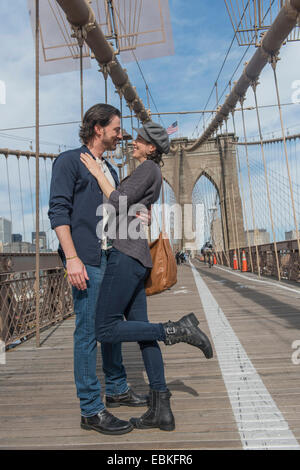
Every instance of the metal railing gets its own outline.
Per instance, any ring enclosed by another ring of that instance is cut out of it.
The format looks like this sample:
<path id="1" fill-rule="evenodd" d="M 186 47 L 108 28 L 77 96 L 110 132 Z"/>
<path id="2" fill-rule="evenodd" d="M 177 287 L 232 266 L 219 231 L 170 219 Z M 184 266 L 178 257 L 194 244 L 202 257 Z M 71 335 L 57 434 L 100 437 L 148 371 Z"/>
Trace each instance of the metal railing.
<path id="1" fill-rule="evenodd" d="M 242 270 L 243 264 L 243 252 L 244 252 L 248 272 L 253 272 L 260 275 L 278 278 L 277 266 L 275 252 L 275 245 L 271 243 L 261 245 L 241 248 L 238 251 L 233 249 L 226 252 L 216 252 L 216 260 L 217 264 L 227 266 L 232 268 Z M 298 282 L 300 283 L 299 254 L 297 240 L 293 240 L 289 241 L 284 241 L 276 243 L 279 266 L 282 280 L 288 280 Z M 202 260 L 202 257 L 197 256 L 198 259 Z"/>
<path id="2" fill-rule="evenodd" d="M 5 343 L 6 347 L 14 343 L 19 340 L 23 340 L 33 336 L 39 331 L 63 320 L 73 314 L 73 303 L 71 289 L 67 280 L 64 276 L 64 268 L 54 268 L 40 271 L 40 298 L 39 302 L 40 308 L 40 317 L 38 323 L 36 313 L 35 271 L 6 273 L 0 274 L 0 339 Z"/>

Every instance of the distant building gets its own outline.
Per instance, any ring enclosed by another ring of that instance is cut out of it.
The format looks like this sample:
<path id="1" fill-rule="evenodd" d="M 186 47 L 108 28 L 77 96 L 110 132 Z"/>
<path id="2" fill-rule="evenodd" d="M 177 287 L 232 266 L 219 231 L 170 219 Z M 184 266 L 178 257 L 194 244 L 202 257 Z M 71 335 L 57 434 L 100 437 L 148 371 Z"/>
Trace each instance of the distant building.
<path id="1" fill-rule="evenodd" d="M 12 235 L 12 222 L 9 220 L 3 217 L 0 217 L 0 242 L 4 243 L 3 244 L 7 243 L 11 243 Z"/>
<path id="2" fill-rule="evenodd" d="M 250 246 L 259 245 L 270 243 L 270 236 L 269 231 L 268 233 L 266 229 L 258 229 L 254 230 L 249 230 L 247 234 L 247 231 L 245 231 L 245 238 L 247 245 L 248 243 L 248 234 L 249 236 L 249 242 Z"/>
<path id="3" fill-rule="evenodd" d="M 296 230 L 291 230 L 293 231 L 285 232 L 285 239 L 286 241 L 293 240 L 297 239 L 297 234 Z M 298 230 L 298 236 L 300 236 L 300 227 Z"/>
<path id="4" fill-rule="evenodd" d="M 46 250 L 47 248 L 47 241 L 46 232 L 39 232 L 39 245 L 40 249 Z M 36 232 L 32 232 L 32 244 L 36 245 Z"/>
<path id="5" fill-rule="evenodd" d="M 18 243 L 22 242 L 22 235 L 20 234 L 12 234 L 12 240 L 11 238 L 12 243 Z"/>
<path id="6" fill-rule="evenodd" d="M 2 248 L 2 252 L 5 253 L 34 253 L 35 251 L 35 245 L 32 244 L 28 242 L 15 242 L 13 243 L 3 244 Z"/>

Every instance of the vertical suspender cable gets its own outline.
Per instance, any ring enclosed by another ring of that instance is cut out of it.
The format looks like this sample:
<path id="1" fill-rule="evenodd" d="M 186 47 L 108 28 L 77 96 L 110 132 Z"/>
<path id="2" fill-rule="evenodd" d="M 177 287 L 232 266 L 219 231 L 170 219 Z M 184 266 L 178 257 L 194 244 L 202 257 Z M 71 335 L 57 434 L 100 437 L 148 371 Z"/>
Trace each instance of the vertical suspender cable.
<path id="1" fill-rule="evenodd" d="M 165 199 L 164 188 L 164 184 L 163 175 L 162 177 L 162 185 L 161 189 L 162 201 L 162 229 L 163 237 L 166 230 L 165 215 Z"/>
<path id="2" fill-rule="evenodd" d="M 46 157 L 44 157 L 44 161 L 45 177 L 47 190 L 48 194 L 50 190 L 49 184 L 47 172 L 46 161 Z"/>
<path id="3" fill-rule="evenodd" d="M 46 157 L 44 157 L 44 165 L 45 173 L 45 177 L 47 192 L 48 199 L 49 199 L 49 195 L 50 191 L 48 179 L 46 163 Z M 47 243 L 46 247 L 48 250 L 49 246 L 49 240 L 48 237 L 46 241 Z"/>
<path id="4" fill-rule="evenodd" d="M 243 179 L 241 170 L 240 163 L 239 155 L 237 155 L 238 159 L 238 165 L 240 177 L 241 187 L 242 196 L 243 210 L 245 215 L 245 219 L 247 236 L 247 241 L 249 252 L 249 257 L 250 261 L 251 271 L 254 272 L 253 263 L 251 246 L 250 244 L 249 229 L 247 217 L 246 207 L 244 193 L 243 183 Z"/>
<path id="5" fill-rule="evenodd" d="M 284 129 L 282 111 L 280 99 L 278 83 L 276 69 L 277 62 L 277 58 L 273 56 L 271 63 L 274 74 L 274 78 L 277 98 L 278 107 L 279 111 L 281 126 L 283 141 L 285 157 L 289 182 L 290 191 L 292 206 L 294 220 L 297 239 L 298 249 L 298 253 L 300 257 L 300 246 L 299 233 L 297 217 L 295 206 L 294 196 L 289 161 L 287 149 L 287 145 L 285 133 Z"/>
<path id="6" fill-rule="evenodd" d="M 269 207 L 270 217 L 272 229 L 273 236 L 273 240 L 275 252 L 275 256 L 277 268 L 278 280 L 281 281 L 281 276 L 277 248 L 276 237 L 275 233 L 273 215 L 271 202 L 269 182 L 268 179 L 266 161 L 264 151 L 263 137 L 262 134 L 260 119 L 257 100 L 257 94 L 256 90 L 257 86 L 257 82 L 252 82 L 252 86 L 254 94 L 256 110 L 258 126 L 260 139 L 261 151 L 264 168 L 267 192 Z"/>
<path id="7" fill-rule="evenodd" d="M 32 214 L 33 228 L 35 224 L 34 217 L 34 211 L 33 198 L 32 185 L 30 172 L 30 168 L 29 161 L 30 157 L 28 155 L 27 160 L 28 166 L 29 182 L 30 187 L 31 201 Z"/>
<path id="8" fill-rule="evenodd" d="M 130 114 L 131 128 L 132 138 L 133 136 L 133 129 L 134 131 L 133 124 L 133 116 L 132 109 L 130 109 Z"/>
<path id="9" fill-rule="evenodd" d="M 220 191 L 219 195 L 221 196 L 222 194 L 222 200 L 220 196 L 220 208 L 222 224 L 222 228 L 224 245 L 224 253 L 226 260 L 228 266 L 230 266 L 230 262 L 229 253 L 226 252 L 230 250 L 228 233 L 229 225 L 226 208 L 225 205 L 225 194 L 223 180 L 221 177 L 220 184 Z"/>
<path id="10" fill-rule="evenodd" d="M 243 128 L 245 144 L 246 157 L 248 173 L 249 188 L 250 194 L 251 209 L 252 215 L 253 225 L 254 243 L 256 250 L 256 255 L 257 267 L 258 275 L 260 278 L 260 262 L 257 242 L 255 234 L 257 229 L 256 226 L 254 207 L 254 202 L 253 197 L 252 186 L 250 168 L 249 162 L 248 143 L 246 129 L 244 111 L 244 97 L 241 97 L 240 101 L 242 113 Z"/>
<path id="11" fill-rule="evenodd" d="M 10 218 L 11 222 L 13 222 L 12 215 L 12 207 L 11 202 L 10 185 L 9 175 L 8 166 L 8 154 L 9 153 L 5 154 L 6 162 L 6 170 L 7 178 L 8 190 L 9 202 L 10 214 Z"/>
<path id="12" fill-rule="evenodd" d="M 39 0 L 35 0 L 35 10 L 36 14 L 35 21 L 35 57 L 36 61 L 35 80 L 35 94 L 36 108 L 35 112 L 36 126 L 36 193 L 36 276 L 35 283 L 36 305 L 36 347 L 40 347 L 40 261 L 39 256 L 40 252 L 39 245 Z"/>
<path id="13" fill-rule="evenodd" d="M 237 156 L 238 167 L 240 178 L 241 188 L 243 207 L 246 225 L 247 239 L 249 251 L 250 263 L 251 267 L 251 271 L 254 272 L 253 266 L 252 253 L 250 242 L 249 231 L 247 217 L 245 199 L 244 194 L 244 190 L 243 179 L 241 169 L 238 146 L 236 146 Z M 232 117 L 233 121 L 234 133 L 236 136 L 236 128 L 234 115 L 234 111 L 232 111 Z M 226 123 L 227 125 L 227 120 Z M 228 129 L 227 132 L 228 134 Z"/>
<path id="14" fill-rule="evenodd" d="M 78 39 L 79 48 L 80 52 L 80 93 L 81 101 L 80 99 L 81 105 L 81 122 L 83 122 L 83 117 L 84 113 L 83 108 L 84 110 L 83 101 L 83 43 L 82 30 L 80 30 L 81 34 L 81 37 L 79 38 Z"/>
<path id="15" fill-rule="evenodd" d="M 20 155 L 17 155 L 18 167 L 19 184 L 20 194 L 20 198 L 22 214 L 22 220 L 23 226 L 24 240 L 25 242 L 26 234 L 25 227 L 24 210 L 23 203 L 22 190 L 22 186 L 20 170 Z"/>
<path id="16" fill-rule="evenodd" d="M 236 237 L 237 243 L 238 259 L 238 263 L 239 267 L 241 267 L 240 250 L 240 246 L 238 232 L 237 225 L 236 210 L 235 205 L 234 194 L 233 183 L 232 186 L 232 193 L 233 207 L 234 213 L 235 225 Z"/>
<path id="17" fill-rule="evenodd" d="M 133 113 L 132 108 L 130 108 L 130 112 L 131 128 L 131 133 L 133 141 L 134 139 L 134 129 L 133 125 L 134 127 L 133 120 Z M 131 162 L 130 167 L 131 169 L 136 167 L 136 163 L 134 159 L 132 157 L 130 161 Z"/>
<path id="18" fill-rule="evenodd" d="M 102 67 L 102 71 L 104 79 L 105 87 L 105 104 L 107 104 L 108 98 L 108 86 L 107 82 L 108 78 L 108 74 L 107 65 L 103 64 Z"/>
<path id="19" fill-rule="evenodd" d="M 222 225 L 223 240 L 224 246 L 223 245 L 224 250 L 223 250 L 228 267 L 229 265 L 230 267 L 230 260 L 229 255 L 227 252 L 229 249 L 228 228 L 228 222 L 226 214 L 225 205 L 225 201 L 223 181 L 221 178 L 219 191 L 220 201 L 220 209 Z M 221 196 L 222 194 L 222 198 L 221 200 Z"/>
<path id="20" fill-rule="evenodd" d="M 236 240 L 234 227 L 233 216 L 232 206 L 231 201 L 231 197 L 229 192 L 229 196 L 228 198 L 230 214 L 231 224 L 233 239 L 233 243 L 234 247 L 233 249 L 235 250 L 237 246 L 237 242 Z M 229 249 L 230 251 L 230 247 L 229 245 Z M 230 240 L 229 240 L 230 242 L 232 241 Z"/>
<path id="21" fill-rule="evenodd" d="M 40 184 L 39 187 L 40 192 L 39 197 L 40 211 L 40 215 L 42 224 L 42 229 L 45 233 L 45 224 L 43 210 L 43 204 L 42 189 Z"/>
<path id="22" fill-rule="evenodd" d="M 228 255 L 227 250 L 229 250 L 229 246 L 227 234 L 227 221 L 226 223 L 226 227 L 224 227 L 224 223 L 222 222 L 224 247 L 222 248 L 224 248 L 223 252 L 228 266 L 230 266 L 230 260 Z M 226 219 L 224 204 L 224 198 L 222 202 L 220 199 L 220 209 L 222 221 L 225 221 Z"/>
<path id="23" fill-rule="evenodd" d="M 146 89 L 147 101 L 148 109 L 150 112 L 150 104 L 149 93 L 149 89 L 147 83 L 146 85 Z"/>

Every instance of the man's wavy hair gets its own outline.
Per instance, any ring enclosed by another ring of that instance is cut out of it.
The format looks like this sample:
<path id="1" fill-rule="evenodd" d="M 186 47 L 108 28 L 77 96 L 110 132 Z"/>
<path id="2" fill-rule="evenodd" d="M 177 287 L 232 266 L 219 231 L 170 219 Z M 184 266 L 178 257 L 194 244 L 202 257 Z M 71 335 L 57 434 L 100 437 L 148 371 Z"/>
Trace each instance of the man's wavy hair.
<path id="1" fill-rule="evenodd" d="M 106 104 L 101 103 L 93 106 L 85 113 L 82 124 L 80 127 L 79 135 L 80 139 L 84 144 L 88 144 L 93 138 L 95 134 L 94 125 L 98 124 L 102 127 L 108 126 L 114 116 L 121 117 L 120 111 L 113 106 Z"/>

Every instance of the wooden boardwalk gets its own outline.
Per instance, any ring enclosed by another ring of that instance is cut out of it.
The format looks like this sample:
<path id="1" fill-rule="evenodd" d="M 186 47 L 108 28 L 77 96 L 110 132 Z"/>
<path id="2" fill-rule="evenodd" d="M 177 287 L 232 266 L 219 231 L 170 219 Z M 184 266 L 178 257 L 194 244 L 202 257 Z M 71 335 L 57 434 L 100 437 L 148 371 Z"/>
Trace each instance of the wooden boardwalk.
<path id="1" fill-rule="evenodd" d="M 0 365 L 0 449 L 108 449 L 112 450 L 173 449 L 243 449 L 243 445 L 238 423 L 232 407 L 217 354 L 210 360 L 206 360 L 199 350 L 184 344 L 167 347 L 161 343 L 165 363 L 167 384 L 172 393 L 172 407 L 176 421 L 176 429 L 172 432 L 135 430 L 123 436 L 107 436 L 92 431 L 88 432 L 80 428 L 80 413 L 73 378 L 72 336 L 74 327 L 74 318 L 70 318 L 61 324 L 42 333 L 42 346 L 37 351 L 34 338 L 6 353 L 6 365 Z M 194 260 L 195 266 L 222 310 L 285 421 L 282 427 L 287 426 L 299 444 L 300 438 L 300 366 L 292 363 L 292 343 L 300 338 L 300 289 L 292 286 L 292 291 L 276 288 L 276 282 L 258 283 L 254 276 L 240 277 L 225 269 L 215 267 L 211 269 Z M 183 314 L 194 311 L 200 321 L 200 326 L 205 332 L 210 333 L 191 267 L 186 265 L 180 267 L 177 285 L 169 291 L 149 299 L 149 317 L 152 322 L 176 320 Z M 137 391 L 147 393 L 147 383 L 138 345 L 126 343 L 123 347 L 123 354 L 130 385 Z M 145 408 L 134 409 L 123 407 L 114 410 L 115 415 L 125 419 L 142 414 Z M 100 378 L 103 378 L 99 356 L 98 370 Z M 263 428 L 256 430 L 252 429 L 263 435 Z"/>

